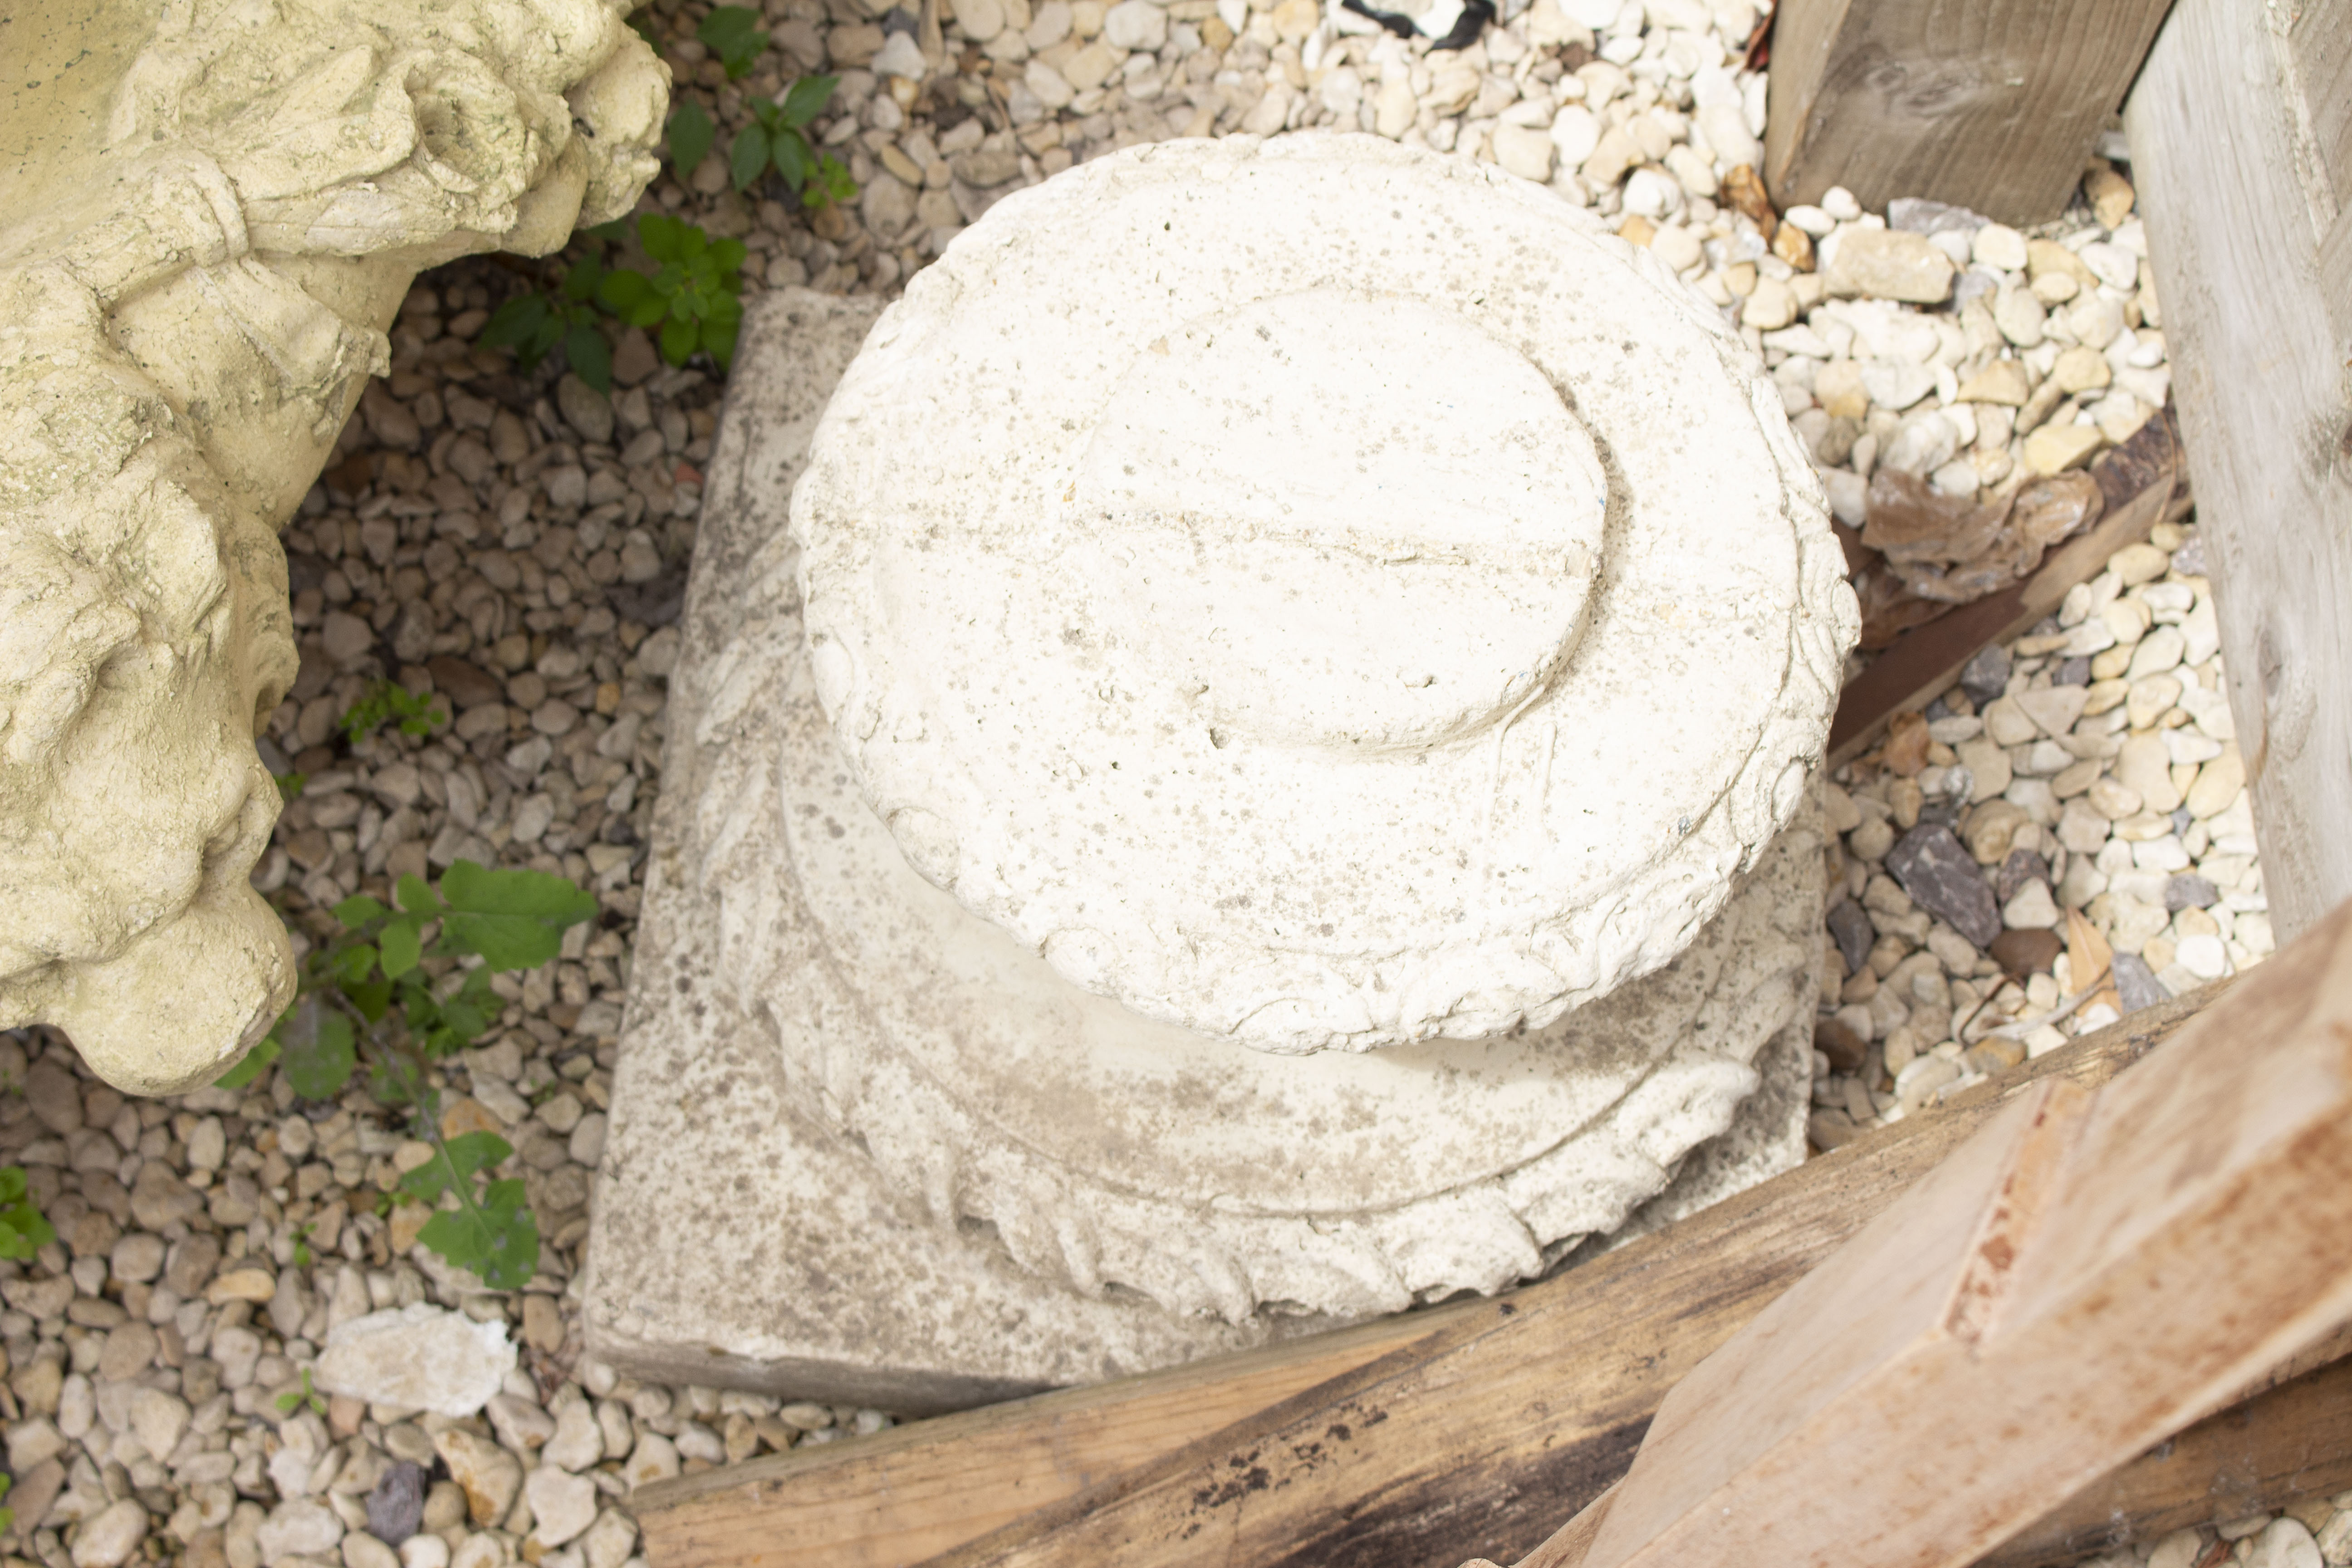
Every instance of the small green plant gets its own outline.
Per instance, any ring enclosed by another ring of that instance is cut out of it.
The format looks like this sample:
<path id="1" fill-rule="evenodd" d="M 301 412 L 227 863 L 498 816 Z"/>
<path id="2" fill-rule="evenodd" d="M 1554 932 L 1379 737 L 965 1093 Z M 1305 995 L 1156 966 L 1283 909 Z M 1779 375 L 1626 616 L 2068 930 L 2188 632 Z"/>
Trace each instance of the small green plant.
<path id="1" fill-rule="evenodd" d="M 0 1532 L 5 1532 L 12 1528 L 15 1521 L 13 1508 L 0 1507 Z M 5 1498 L 13 1488 L 13 1477 L 5 1474 L 0 1474 L 0 1498 Z"/>
<path id="2" fill-rule="evenodd" d="M 714 6 L 697 28 L 697 37 L 719 59 L 728 80 L 737 80 L 748 74 L 770 43 L 770 34 L 757 26 L 761 18 L 760 11 L 748 7 L 724 5 Z"/>
<path id="3" fill-rule="evenodd" d="M 559 275 L 551 290 L 522 293 L 505 301 L 490 317 L 476 341 L 482 346 L 511 348 L 524 370 L 534 368 L 547 353 L 561 345 L 574 374 L 602 393 L 611 393 L 611 349 L 596 324 L 598 289 L 608 275 L 600 255 L 601 246 L 593 246 L 590 253 L 576 259 Z"/>
<path id="4" fill-rule="evenodd" d="M 56 1239 L 56 1231 L 29 1198 L 26 1173 L 22 1166 L 0 1167 L 0 1258 L 20 1261 L 31 1259 L 39 1249 Z"/>
<path id="5" fill-rule="evenodd" d="M 434 1214 L 418 1236 L 435 1252 L 499 1289 L 520 1289 L 536 1271 L 541 1242 L 522 1181 L 492 1179 L 490 1171 L 513 1152 L 505 1141 L 480 1131 L 446 1138 L 439 1125 L 438 1096 L 428 1082 L 432 1065 L 478 1040 L 504 1009 L 489 984 L 493 974 L 535 968 L 557 956 L 564 931 L 598 912 L 594 896 L 562 878 L 523 869 L 493 870 L 462 859 L 450 867 L 436 889 L 420 876 L 403 876 L 395 888 L 396 910 L 364 894 L 345 900 L 333 911 L 344 933 L 306 956 L 297 1000 L 246 1059 L 217 1081 L 225 1088 L 239 1088 L 277 1062 L 298 1095 L 309 1100 L 339 1096 L 363 1058 L 376 1100 L 412 1108 L 416 1135 L 432 1145 L 432 1158 L 403 1177 L 402 1194 L 435 1206 L 446 1195 L 457 1206 Z"/>
<path id="6" fill-rule="evenodd" d="M 772 168 L 806 207 L 854 199 L 857 186 L 841 162 L 814 147 L 804 130 L 828 100 L 839 79 L 829 75 L 799 79 L 779 100 L 751 103 L 754 121 L 738 133 L 730 150 L 730 178 L 737 192 L 747 190 Z"/>
<path id="7" fill-rule="evenodd" d="M 308 773 L 292 770 L 287 773 L 272 775 L 283 801 L 289 804 L 300 795 L 308 781 Z"/>
<path id="8" fill-rule="evenodd" d="M 396 721 L 401 733 L 412 736 L 426 735 L 447 721 L 446 710 L 436 707 L 433 697 L 412 692 L 394 681 L 380 679 L 373 683 L 344 714 L 340 722 L 349 743 L 355 745 L 387 722 Z"/>
<path id="9" fill-rule="evenodd" d="M 328 1412 L 327 1401 L 312 1387 L 312 1374 L 310 1368 L 301 1368 L 299 1390 L 290 1390 L 279 1395 L 274 1403 L 280 1415 L 291 1414 L 298 1407 L 307 1405 L 315 1414 L 324 1416 Z"/>
<path id="10" fill-rule="evenodd" d="M 722 373 L 730 366 L 740 320 L 740 270 L 747 252 L 741 241 L 728 237 L 713 240 L 701 228 L 666 215 L 646 214 L 637 218 L 638 238 L 648 258 L 661 264 L 653 277 L 625 268 L 606 273 L 597 292 L 600 301 L 631 325 L 655 330 L 662 356 L 673 365 L 682 364 L 698 350 L 708 353 Z"/>
<path id="11" fill-rule="evenodd" d="M 744 6 L 721 5 L 714 7 L 698 27 L 696 36 L 720 63 L 729 80 L 739 80 L 750 71 L 770 42 L 770 35 L 759 26 L 760 12 Z M 715 142 L 716 128 L 708 112 L 695 98 L 681 95 L 667 130 L 674 173 L 683 180 L 698 167 Z"/>
<path id="12" fill-rule="evenodd" d="M 311 1267 L 314 1261 L 314 1255 L 309 1244 L 309 1239 L 314 1226 L 306 1222 L 296 1231 L 292 1250 L 292 1258 L 296 1267 L 305 1268 Z"/>

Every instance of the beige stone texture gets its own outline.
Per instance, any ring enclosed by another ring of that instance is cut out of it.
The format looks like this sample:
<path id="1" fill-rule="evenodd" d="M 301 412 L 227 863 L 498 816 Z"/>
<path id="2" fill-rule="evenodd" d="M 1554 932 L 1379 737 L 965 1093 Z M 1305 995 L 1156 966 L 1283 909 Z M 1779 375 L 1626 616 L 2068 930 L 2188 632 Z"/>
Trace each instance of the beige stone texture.
<path id="1" fill-rule="evenodd" d="M 1674 958 L 1798 808 L 1858 619 L 1818 483 L 1755 356 L 1661 264 L 1552 195 L 1491 169 L 1362 136 L 1172 142 L 1091 162 L 1003 203 L 886 311 L 818 430 L 792 509 L 816 691 L 856 780 L 925 879 L 1018 938 L 1066 980 L 1161 1023 L 1270 1051 L 1354 1050 L 1545 1026 Z"/>
<path id="2" fill-rule="evenodd" d="M 268 840 L 279 802 L 252 739 L 295 675 L 284 563 L 275 534 L 312 481 L 369 375 L 387 363 L 386 327 L 415 271 L 471 250 L 551 251 L 574 226 L 625 213 L 650 174 L 667 101 L 667 70 L 604 0 L 331 0 L 326 4 L 28 0 L 8 19 L 9 79 L 0 86 L 0 1025 L 58 1024 L 109 1081 L 138 1093 L 168 1093 L 214 1078 L 271 1024 L 294 983 L 286 934 L 246 879 Z"/>
<path id="3" fill-rule="evenodd" d="M 1129 1373 L 1319 1329 L 1460 1288 L 1505 1285 L 1622 1226 L 1639 1230 L 1750 1184 L 1801 1159 L 1821 869 L 1818 817 L 1803 812 L 1675 963 L 1548 1029 L 1492 1040 L 1285 1058 L 1183 1034 L 1068 986 L 1040 958 L 920 879 L 847 780 L 810 683 L 782 510 L 825 396 L 872 318 L 873 304 L 789 290 L 749 313 L 699 530 L 627 1026 L 592 1236 L 585 1309 L 592 1352 L 637 1373 L 927 1410 Z"/>

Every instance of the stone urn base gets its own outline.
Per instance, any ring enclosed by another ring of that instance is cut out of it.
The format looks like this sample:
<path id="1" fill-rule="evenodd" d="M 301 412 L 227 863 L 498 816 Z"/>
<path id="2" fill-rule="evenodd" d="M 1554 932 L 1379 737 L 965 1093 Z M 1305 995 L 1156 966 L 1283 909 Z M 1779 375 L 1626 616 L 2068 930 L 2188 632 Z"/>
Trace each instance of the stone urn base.
<path id="1" fill-rule="evenodd" d="M 1199 1117 L 1170 1114 L 1190 1091 L 1182 1070 L 1097 1074 L 1073 1039 L 1151 1026 L 1064 984 L 1000 933 L 1003 953 L 955 922 L 953 903 L 889 861 L 890 840 L 825 759 L 829 735 L 810 710 L 786 529 L 786 503 L 824 403 L 872 325 L 880 302 L 788 290 L 748 313 L 709 483 L 671 695 L 664 782 L 589 1257 L 586 1315 L 590 1352 L 631 1374 L 926 1413 L 1150 1370 L 1315 1331 L 1465 1289 L 1496 1289 L 1544 1268 L 1603 1231 L 1627 1238 L 1791 1167 L 1803 1158 L 1821 869 L 1816 814 L 1801 812 L 1676 963 L 1548 1028 L 1505 1040 L 1286 1058 L 1203 1040 L 1234 1070 Z M 1271 1160 L 1323 1141 L 1332 1149 L 1291 1155 L 1313 1182 L 1360 1163 L 1368 1184 L 1307 1214 L 1189 1196 L 1180 1177 L 1203 1162 Z M 998 985 L 1002 1003 L 972 1030 L 942 1024 L 937 997 Z M 1055 1141 L 1046 1113 L 1007 1105 L 1025 1086 L 1049 1100 L 1094 1097 Z M 1040 1017 L 1025 1062 L 990 1057 Z M 1365 1124 L 1343 1149 L 1333 1119 L 1349 1109 Z M 1121 1121 L 1171 1130 L 1148 1141 L 1124 1133 Z"/>

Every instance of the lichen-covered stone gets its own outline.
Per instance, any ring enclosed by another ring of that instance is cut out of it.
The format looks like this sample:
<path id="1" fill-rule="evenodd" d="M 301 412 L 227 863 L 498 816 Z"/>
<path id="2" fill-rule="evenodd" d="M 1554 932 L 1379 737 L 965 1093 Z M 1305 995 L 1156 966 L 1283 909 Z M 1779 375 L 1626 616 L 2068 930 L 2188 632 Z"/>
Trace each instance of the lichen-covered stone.
<path id="1" fill-rule="evenodd" d="M 0 1025 L 59 1024 L 99 1073 L 127 1090 L 166 1093 L 214 1078 L 269 1025 L 293 986 L 284 930 L 246 880 L 274 825 L 279 800 L 251 739 L 296 674 L 284 562 L 274 533 L 310 484 L 370 374 L 386 366 L 385 327 L 416 270 L 474 249 L 553 250 L 574 226 L 625 213 L 649 175 L 667 100 L 667 70 L 604 0 L 342 0 L 319 5 L 85 5 L 35 0 L 9 19 L 10 77 L 0 88 Z"/>

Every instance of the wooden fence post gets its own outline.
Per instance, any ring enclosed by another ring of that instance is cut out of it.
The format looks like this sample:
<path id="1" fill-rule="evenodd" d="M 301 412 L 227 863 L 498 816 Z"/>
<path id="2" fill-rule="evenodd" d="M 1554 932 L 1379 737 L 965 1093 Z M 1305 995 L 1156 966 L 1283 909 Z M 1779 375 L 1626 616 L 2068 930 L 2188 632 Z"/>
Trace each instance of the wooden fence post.
<path id="1" fill-rule="evenodd" d="M 2121 104 L 2170 0 L 1780 0 L 1773 39 L 1764 176 L 1780 205 L 1815 202 L 1832 184 L 1843 184 L 1874 211 L 1894 197 L 1922 196 L 1966 206 L 2003 223 L 2024 225 L 2058 217 L 2110 117 Z"/>
<path id="2" fill-rule="evenodd" d="M 2290 8 L 2254 0 L 2181 0 L 2153 50 L 2126 113 L 2138 190 L 2218 614 L 2233 717 L 2252 789 L 2271 916 L 2283 943 L 2352 893 L 2352 0 L 2310 0 Z"/>

